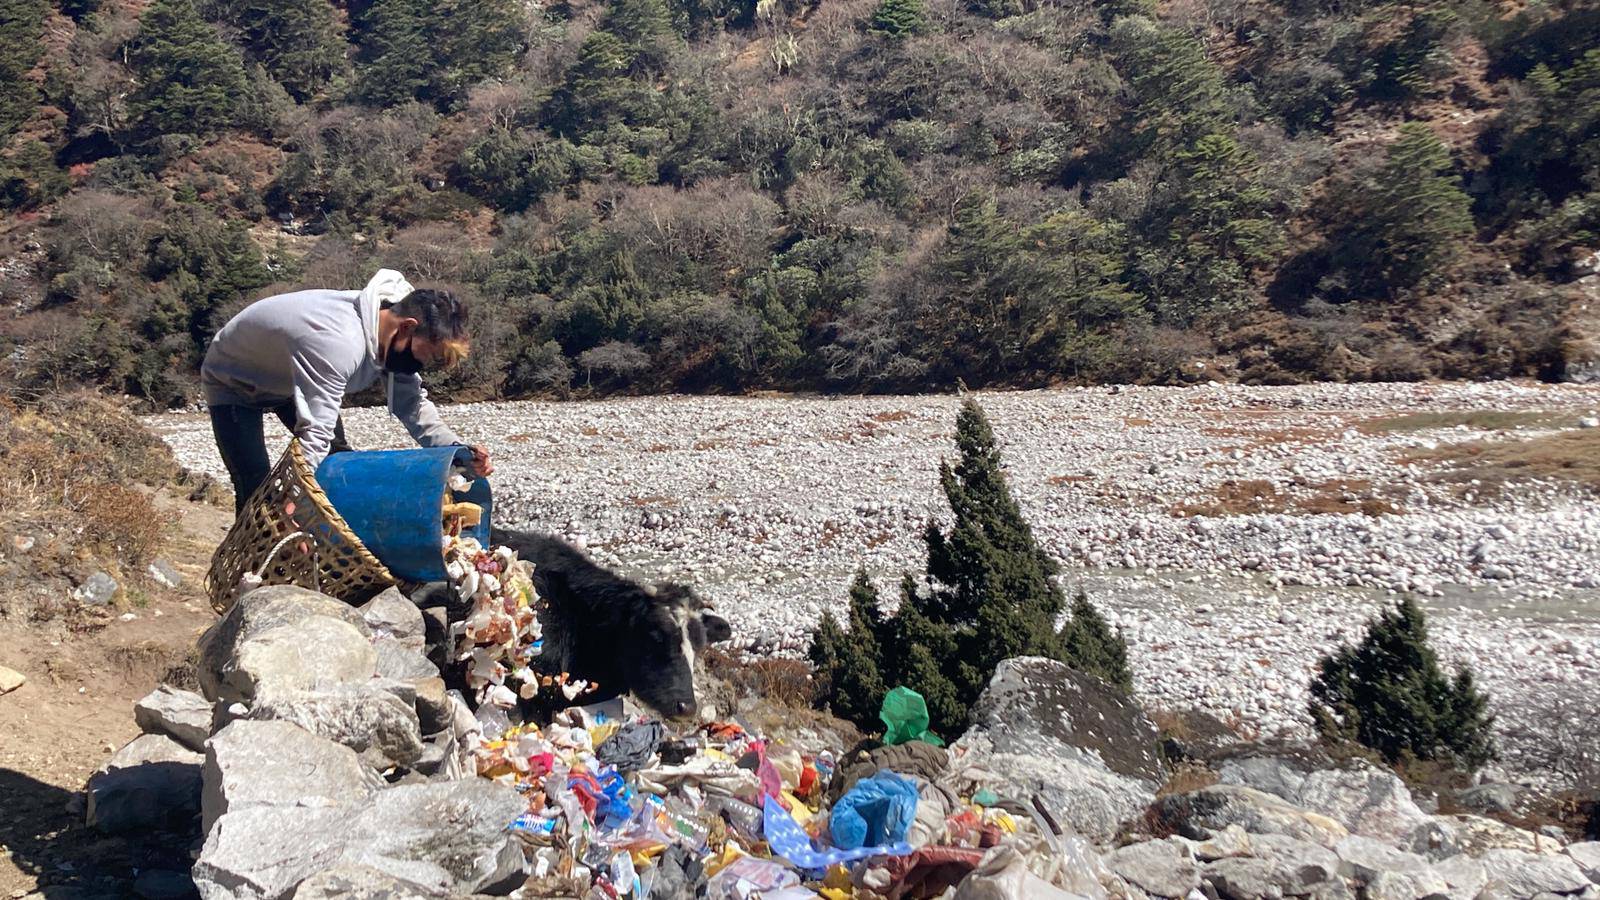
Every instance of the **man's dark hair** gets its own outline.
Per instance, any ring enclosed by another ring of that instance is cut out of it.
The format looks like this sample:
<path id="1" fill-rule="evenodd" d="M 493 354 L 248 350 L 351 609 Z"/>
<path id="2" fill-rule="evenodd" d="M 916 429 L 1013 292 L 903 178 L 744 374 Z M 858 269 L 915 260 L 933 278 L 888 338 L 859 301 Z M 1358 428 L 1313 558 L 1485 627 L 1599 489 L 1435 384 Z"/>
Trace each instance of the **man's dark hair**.
<path id="1" fill-rule="evenodd" d="M 418 322 L 418 333 L 428 340 L 445 341 L 463 337 L 467 334 L 468 308 L 449 291 L 433 289 L 416 289 L 390 307 L 396 314 L 404 318 L 415 318 Z"/>
<path id="2" fill-rule="evenodd" d="M 416 289 L 389 308 L 401 318 L 415 318 L 418 322 L 417 333 L 426 339 L 437 343 L 441 350 L 444 367 L 453 366 L 466 356 L 470 348 L 467 331 L 468 319 L 468 308 L 449 291 L 430 289 Z"/>

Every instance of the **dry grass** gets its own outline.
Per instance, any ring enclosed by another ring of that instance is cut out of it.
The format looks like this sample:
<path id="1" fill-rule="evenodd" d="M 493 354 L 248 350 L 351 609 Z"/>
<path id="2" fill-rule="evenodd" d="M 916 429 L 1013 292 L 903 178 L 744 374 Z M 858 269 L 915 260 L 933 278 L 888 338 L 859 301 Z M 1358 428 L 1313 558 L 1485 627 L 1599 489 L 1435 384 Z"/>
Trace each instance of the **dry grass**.
<path id="1" fill-rule="evenodd" d="M 877 422 L 883 423 L 905 421 L 912 418 L 912 413 L 903 410 L 873 414 L 871 418 Z"/>
<path id="2" fill-rule="evenodd" d="M 1400 513 L 1400 508 L 1388 500 L 1374 494 L 1372 483 L 1364 480 L 1334 480 L 1305 486 L 1306 493 L 1281 493 L 1270 481 L 1253 479 L 1240 481 L 1227 480 L 1214 489 L 1212 498 L 1175 504 L 1170 510 L 1173 515 L 1183 517 L 1222 517 L 1226 516 L 1285 513 L 1324 514 L 1360 514 L 1374 517 Z"/>
<path id="3" fill-rule="evenodd" d="M 809 709 L 815 698 L 816 686 L 811 676 L 811 668 L 807 663 L 794 659 L 766 658 L 746 661 L 718 648 L 708 648 L 700 657 L 707 673 L 729 683 L 740 695 L 759 697 L 779 705 Z"/>
<path id="4" fill-rule="evenodd" d="M 1219 780 L 1217 773 L 1206 766 L 1195 763 L 1181 763 L 1173 768 L 1167 780 L 1157 791 L 1157 796 L 1187 793 L 1217 784 Z"/>
<path id="5" fill-rule="evenodd" d="M 88 393 L 49 398 L 27 406 L 0 400 L 0 519 L 10 532 L 33 535 L 41 542 L 54 537 L 67 545 L 65 554 L 33 554 L 36 573 L 47 577 L 59 573 L 40 568 L 49 558 L 64 566 L 82 554 L 138 569 L 155 553 L 172 519 L 156 509 L 152 488 L 170 483 L 179 471 L 165 445 L 116 404 Z"/>
<path id="6" fill-rule="evenodd" d="M 1572 414 L 1543 411 L 1446 411 L 1442 412 L 1419 413 L 1373 419 L 1360 423 L 1359 429 L 1369 434 L 1400 433 L 1448 429 L 1464 426 L 1473 430 L 1494 431 L 1564 428 L 1575 424 L 1577 418 Z"/>
<path id="7" fill-rule="evenodd" d="M 1600 493 L 1600 429 L 1579 429 L 1538 436 L 1525 440 L 1451 445 L 1413 459 L 1448 463 L 1453 468 L 1444 476 L 1451 481 L 1477 480 L 1479 493 L 1491 493 L 1505 484 L 1535 480 L 1553 480 L 1574 483 Z"/>

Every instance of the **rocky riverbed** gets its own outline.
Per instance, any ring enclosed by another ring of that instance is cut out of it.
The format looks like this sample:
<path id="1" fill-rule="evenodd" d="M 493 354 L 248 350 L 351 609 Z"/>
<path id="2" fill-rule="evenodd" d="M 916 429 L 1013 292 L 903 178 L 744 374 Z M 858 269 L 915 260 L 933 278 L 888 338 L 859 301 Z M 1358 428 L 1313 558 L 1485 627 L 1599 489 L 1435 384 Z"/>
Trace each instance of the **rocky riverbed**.
<path id="1" fill-rule="evenodd" d="M 1062 561 L 1068 588 L 1085 588 L 1130 639 L 1138 692 L 1149 706 L 1211 710 L 1249 735 L 1304 731 L 1304 693 L 1319 653 L 1359 635 L 1364 618 L 1401 591 L 1425 600 L 1438 647 L 1450 662 L 1470 662 L 1494 700 L 1507 770 L 1531 781 L 1568 782 L 1600 766 L 1588 716 L 1600 702 L 1600 504 L 1579 484 L 1560 479 L 1456 476 L 1448 452 L 1455 445 L 1526 440 L 1594 425 L 1600 388 L 1496 384 L 1081 389 L 980 394 L 999 437 L 1015 493 L 1044 545 Z M 615 565 L 694 583 L 734 622 L 738 644 L 756 653 L 801 653 L 822 610 L 841 608 L 850 572 L 864 566 L 890 595 L 900 570 L 920 570 L 922 526 L 947 513 L 936 481 L 937 460 L 953 453 L 954 396 L 852 398 L 659 397 L 578 403 L 496 403 L 455 406 L 444 413 L 466 439 L 487 444 L 497 456 L 495 522 L 561 532 Z M 186 465 L 225 478 L 203 416 L 173 415 L 150 419 Z M 350 411 L 346 425 L 358 447 L 406 446 L 404 432 L 380 409 Z"/>

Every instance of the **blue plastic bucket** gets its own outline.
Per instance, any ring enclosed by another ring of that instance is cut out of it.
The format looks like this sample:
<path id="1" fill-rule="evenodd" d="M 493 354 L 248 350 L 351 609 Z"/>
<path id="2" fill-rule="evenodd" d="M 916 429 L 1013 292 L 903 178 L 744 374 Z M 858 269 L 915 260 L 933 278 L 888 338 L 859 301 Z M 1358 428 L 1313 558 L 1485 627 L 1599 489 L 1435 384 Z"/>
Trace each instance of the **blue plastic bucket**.
<path id="1" fill-rule="evenodd" d="M 456 446 L 400 450 L 339 452 L 328 455 L 316 471 L 316 479 L 335 508 L 370 551 L 398 578 L 416 582 L 444 580 L 442 506 L 453 462 L 472 462 L 471 449 Z M 454 495 L 454 500 L 476 503 L 484 510 L 479 526 L 462 532 L 488 546 L 493 496 L 487 478 L 476 478 L 468 492 Z"/>

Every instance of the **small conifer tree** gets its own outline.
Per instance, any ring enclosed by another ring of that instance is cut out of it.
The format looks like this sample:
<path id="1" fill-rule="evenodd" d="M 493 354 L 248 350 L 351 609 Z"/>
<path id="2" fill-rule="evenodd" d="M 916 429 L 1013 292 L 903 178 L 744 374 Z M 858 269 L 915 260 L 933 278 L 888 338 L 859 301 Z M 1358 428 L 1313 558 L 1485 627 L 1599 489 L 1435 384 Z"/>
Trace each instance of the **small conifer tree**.
<path id="1" fill-rule="evenodd" d="M 877 668 L 880 653 L 877 630 L 883 626 L 877 590 L 863 570 L 859 571 L 851 585 L 847 632 L 841 629 L 831 613 L 826 612 L 810 650 L 810 656 L 818 679 L 824 687 L 834 714 L 849 721 L 869 721 L 876 716 L 886 687 Z"/>
<path id="2" fill-rule="evenodd" d="M 1462 666 L 1453 679 L 1444 674 L 1428 641 L 1424 614 L 1409 597 L 1369 622 L 1365 637 L 1358 646 L 1345 645 L 1321 660 L 1319 674 L 1311 684 L 1310 714 L 1324 738 L 1358 743 L 1375 750 L 1391 763 L 1406 757 L 1447 762 L 1471 770 L 1495 758 L 1491 716 L 1487 712 L 1487 698 L 1476 690 L 1470 669 Z"/>
<path id="3" fill-rule="evenodd" d="M 193 0 L 155 0 L 140 16 L 138 33 L 131 45 L 129 59 L 140 83 L 129 99 L 129 109 L 141 132 L 150 137 L 168 134 L 190 134 L 208 136 L 240 123 L 251 94 L 240 52 L 225 41 L 203 17 Z"/>
<path id="4" fill-rule="evenodd" d="M 902 38 L 918 33 L 924 26 L 925 12 L 922 0 L 881 0 L 880 4 L 873 14 L 869 28 L 871 32 L 894 38 Z"/>
<path id="5" fill-rule="evenodd" d="M 841 692 L 860 689 L 869 680 L 860 676 L 841 678 L 837 669 L 847 659 L 885 686 L 905 685 L 924 695 L 934 731 L 954 735 L 966 727 L 970 706 L 978 699 L 1000 661 L 1014 656 L 1042 656 L 1057 659 L 1126 689 L 1129 685 L 1125 644 L 1081 593 L 1073 605 L 1073 616 L 1059 632 L 1055 624 L 1066 610 L 1065 596 L 1054 580 L 1057 566 L 1038 544 L 1007 485 L 992 428 L 979 405 L 969 397 L 958 414 L 956 440 L 961 456 L 955 464 L 941 462 L 940 480 L 955 519 L 947 531 L 931 524 L 926 532 L 928 591 L 922 592 L 908 575 L 902 583 L 900 606 L 894 617 L 875 625 L 876 595 L 870 605 L 856 601 L 866 590 L 865 576 L 859 573 L 852 588 L 852 635 L 843 635 L 828 618 L 814 640 L 812 654 L 820 676 L 831 685 L 826 696 L 837 714 L 870 728 L 878 707 Z M 871 663 L 854 656 L 864 647 L 873 647 Z M 855 634 L 874 636 L 872 641 L 852 639 Z"/>

